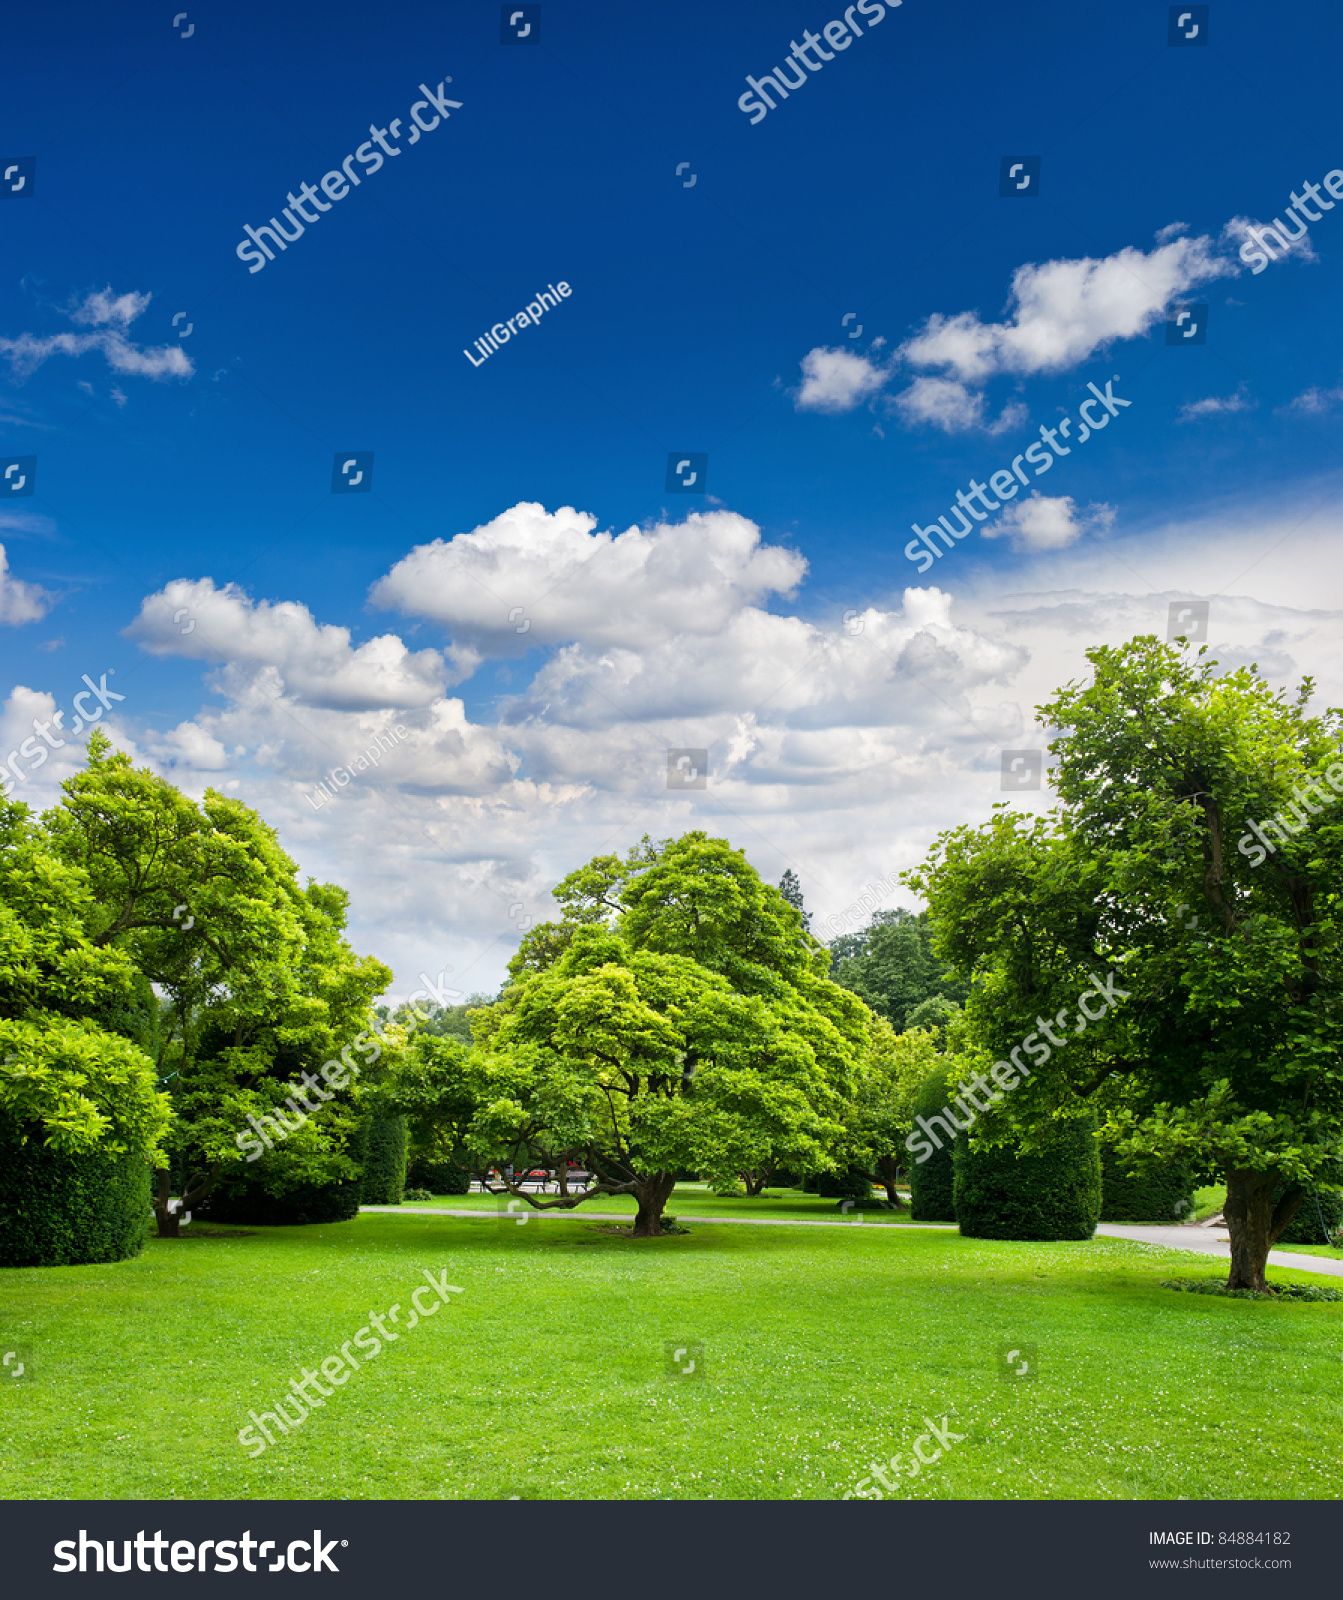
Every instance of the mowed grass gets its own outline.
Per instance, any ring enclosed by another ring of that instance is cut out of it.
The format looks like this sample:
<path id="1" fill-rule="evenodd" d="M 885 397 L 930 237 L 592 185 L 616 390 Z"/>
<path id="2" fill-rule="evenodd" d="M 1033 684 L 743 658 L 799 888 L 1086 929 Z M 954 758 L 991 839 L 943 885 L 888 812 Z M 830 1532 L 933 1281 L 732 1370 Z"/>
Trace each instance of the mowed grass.
<path id="1" fill-rule="evenodd" d="M 915 1498 L 1335 1498 L 1343 1411 L 1343 1304 L 1276 1304 L 1165 1292 L 1162 1278 L 1218 1274 L 1211 1263 L 1123 1241 L 1001 1245 L 923 1229 L 701 1226 L 684 1236 L 636 1242 L 569 1217 L 522 1227 L 496 1218 L 366 1214 L 346 1224 L 225 1234 L 192 1225 L 183 1241 L 152 1241 L 142 1258 L 113 1265 L 0 1273 L 0 1337 L 32 1343 L 34 1378 L 0 1388 L 0 1494 L 10 1498 L 702 1498 L 838 1497 L 945 1416 L 963 1441 L 896 1491 Z M 236 1437 L 248 1420 L 395 1302 L 405 1309 L 426 1268 L 465 1291 L 367 1363 L 298 1429 L 252 1460 Z M 999 1378 L 1001 1345 L 1036 1348 L 1036 1380 Z M 667 1345 L 700 1347 L 694 1376 L 668 1375 Z M 1279 1281 L 1328 1281 L 1278 1270 Z"/>

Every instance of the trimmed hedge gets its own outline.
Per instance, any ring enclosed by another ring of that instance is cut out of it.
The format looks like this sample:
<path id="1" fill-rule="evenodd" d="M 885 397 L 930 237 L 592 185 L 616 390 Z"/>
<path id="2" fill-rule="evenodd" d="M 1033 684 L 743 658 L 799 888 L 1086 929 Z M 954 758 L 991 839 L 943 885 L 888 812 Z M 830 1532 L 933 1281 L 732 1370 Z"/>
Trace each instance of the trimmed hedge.
<path id="1" fill-rule="evenodd" d="M 386 1117 L 374 1114 L 370 1117 L 368 1144 L 363 1173 L 362 1203 L 369 1205 L 395 1205 L 401 1203 L 406 1183 L 407 1122 L 404 1115 Z"/>
<path id="2" fill-rule="evenodd" d="M 1107 1145 L 1102 1145 L 1102 1206 L 1100 1220 L 1111 1222 L 1152 1222 L 1175 1224 L 1192 1220 L 1194 1208 L 1192 1167 L 1186 1161 L 1173 1161 L 1153 1171 L 1130 1177 L 1125 1170 L 1128 1162 Z"/>
<path id="3" fill-rule="evenodd" d="M 956 1140 L 954 1155 L 954 1201 L 962 1236 L 994 1239 L 1033 1240 L 1091 1239 L 1100 1215 L 1102 1194 L 1100 1150 L 1094 1136 L 1096 1119 L 1091 1115 L 1058 1125 L 1040 1152 L 1023 1156 L 1010 1147 L 984 1146 L 969 1138 Z"/>
<path id="4" fill-rule="evenodd" d="M 1332 1242 L 1321 1225 L 1321 1216 L 1329 1233 L 1335 1233 L 1343 1224 L 1343 1193 L 1321 1187 L 1304 1195 L 1293 1218 L 1277 1242 L 1277 1247 L 1293 1244 L 1324 1244 Z M 1273 1194 L 1273 1205 L 1277 1204 L 1283 1191 L 1282 1187 L 1276 1187 Z"/>
<path id="5" fill-rule="evenodd" d="M 467 1194 L 470 1189 L 471 1175 L 450 1161 L 431 1161 L 417 1159 L 408 1163 L 406 1175 L 407 1188 L 416 1187 L 426 1189 L 433 1195 L 446 1195 Z"/>
<path id="6" fill-rule="evenodd" d="M 925 1222 L 957 1222 L 953 1178 L 953 1146 L 944 1141 L 943 1149 L 935 1151 L 923 1162 L 911 1157 L 909 1168 L 913 1220 Z M 915 1100 L 914 1115 L 930 1117 L 941 1112 L 948 1102 L 949 1075 L 946 1068 L 938 1068 L 926 1079 Z"/>
<path id="7" fill-rule="evenodd" d="M 135 1256 L 143 1249 L 151 1217 L 151 1173 L 142 1155 L 109 1156 L 99 1151 L 71 1156 L 48 1149 L 41 1141 L 41 1129 L 32 1124 L 27 1143 L 21 1143 L 18 1123 L 0 1117 L 0 1266 L 21 1267 L 109 1263 Z"/>
<path id="8" fill-rule="evenodd" d="M 355 1180 L 325 1184 L 304 1184 L 289 1189 L 280 1195 L 271 1194 L 261 1183 L 247 1183 L 215 1189 L 197 1209 L 205 1220 L 240 1224 L 280 1226 L 343 1222 L 357 1216 L 361 1198 L 362 1179 Z"/>

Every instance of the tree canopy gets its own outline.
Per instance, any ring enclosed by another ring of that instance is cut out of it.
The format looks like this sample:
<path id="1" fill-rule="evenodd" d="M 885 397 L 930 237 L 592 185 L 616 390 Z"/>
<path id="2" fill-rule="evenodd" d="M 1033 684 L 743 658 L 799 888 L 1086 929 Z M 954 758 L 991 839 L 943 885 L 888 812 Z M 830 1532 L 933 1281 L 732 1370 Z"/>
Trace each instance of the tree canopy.
<path id="1" fill-rule="evenodd" d="M 1003 1100 L 1003 1114 L 1027 1133 L 1092 1101 L 1121 1154 L 1140 1165 L 1186 1156 L 1201 1175 L 1225 1177 L 1232 1250 L 1229 1286 L 1263 1289 L 1266 1257 L 1310 1185 L 1343 1177 L 1343 1016 L 1339 998 L 1343 790 L 1340 712 L 1308 715 L 1309 679 L 1295 696 L 1273 691 L 1253 666 L 1222 673 L 1209 658 L 1141 637 L 1123 647 L 1091 650 L 1092 682 L 1064 687 L 1038 714 L 1060 732 L 1051 745 L 1059 805 L 1049 816 L 1029 818 L 999 807 L 988 824 L 946 832 L 909 883 L 927 896 L 938 952 L 974 981 L 966 1009 L 970 1035 L 987 1055 L 1034 1068 Z M 1274 855 L 1255 854 L 1257 827 L 1299 791 L 1313 796 Z M 1107 988 L 1114 1002 L 1098 1018 L 1096 992 Z"/>

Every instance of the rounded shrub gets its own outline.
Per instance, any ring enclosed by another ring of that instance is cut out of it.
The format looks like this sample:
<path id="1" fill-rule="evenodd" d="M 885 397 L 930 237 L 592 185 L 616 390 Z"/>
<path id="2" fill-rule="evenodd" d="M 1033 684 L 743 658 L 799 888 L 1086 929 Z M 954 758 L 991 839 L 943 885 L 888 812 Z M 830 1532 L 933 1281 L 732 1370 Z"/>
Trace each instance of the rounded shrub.
<path id="1" fill-rule="evenodd" d="M 25 1142 L 18 1122 L 0 1115 L 0 1267 L 52 1266 L 114 1262 L 141 1253 L 151 1217 L 151 1171 L 142 1154 L 110 1155 L 100 1150 L 70 1155 L 44 1146 L 38 1129 L 30 1125 Z"/>
<path id="2" fill-rule="evenodd" d="M 1101 1211 L 1101 1164 L 1094 1115 L 1052 1125 L 1036 1153 L 1020 1154 L 1012 1147 L 990 1146 L 970 1136 L 956 1141 L 954 1156 L 954 1203 L 962 1234 L 968 1237 L 1023 1240 L 1091 1239 Z"/>
<path id="3" fill-rule="evenodd" d="M 1129 1175 L 1130 1160 L 1118 1155 L 1110 1145 L 1101 1144 L 1102 1179 L 1102 1206 L 1100 1220 L 1110 1222 L 1163 1222 L 1169 1224 L 1192 1220 L 1194 1208 L 1192 1167 L 1184 1160 L 1169 1162 L 1154 1170 Z"/>
<path id="4" fill-rule="evenodd" d="M 435 1161 L 416 1158 L 408 1162 L 406 1176 L 407 1185 L 429 1190 L 431 1195 L 453 1195 L 470 1193 L 471 1174 L 461 1169 L 453 1161 Z"/>
<path id="5" fill-rule="evenodd" d="M 909 1169 L 913 1220 L 924 1222 L 955 1222 L 957 1218 L 954 1200 L 953 1175 L 953 1146 L 944 1139 L 943 1146 L 921 1161 L 911 1158 Z M 949 1076 L 947 1068 L 939 1067 L 926 1079 L 915 1100 L 913 1115 L 929 1117 L 941 1114 L 948 1101 Z"/>
<path id="6" fill-rule="evenodd" d="M 395 1205 L 401 1203 L 406 1181 L 407 1125 L 405 1115 L 385 1116 L 374 1114 L 369 1119 L 368 1143 L 364 1166 L 361 1202 L 367 1205 Z"/>
<path id="7" fill-rule="evenodd" d="M 1294 1216 L 1277 1242 L 1277 1248 L 1292 1244 L 1324 1244 L 1332 1242 L 1332 1238 L 1343 1224 L 1343 1194 L 1336 1190 L 1321 1187 L 1315 1190 L 1308 1190 L 1301 1200 Z M 1277 1204 L 1284 1190 L 1279 1186 L 1273 1193 L 1273 1205 Z"/>

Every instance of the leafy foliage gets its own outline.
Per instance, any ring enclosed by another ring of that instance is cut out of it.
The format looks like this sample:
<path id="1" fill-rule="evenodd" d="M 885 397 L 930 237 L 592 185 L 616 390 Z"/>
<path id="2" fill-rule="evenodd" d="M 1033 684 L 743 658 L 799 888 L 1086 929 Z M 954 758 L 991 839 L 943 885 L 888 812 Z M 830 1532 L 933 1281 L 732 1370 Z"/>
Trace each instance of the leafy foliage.
<path id="1" fill-rule="evenodd" d="M 912 1013 L 936 996 L 959 1005 L 966 997 L 965 985 L 932 950 L 932 929 L 927 912 L 916 913 L 899 908 L 877 912 L 866 930 L 837 937 L 830 943 L 833 981 L 859 994 L 868 1006 L 900 1032 L 910 1026 L 930 1026 L 927 1012 L 916 1023 Z"/>
<path id="2" fill-rule="evenodd" d="M 1310 1185 L 1343 1175 L 1343 1015 L 1339 995 L 1343 946 L 1343 810 L 1329 775 L 1343 785 L 1340 712 L 1308 716 L 1309 679 L 1294 699 L 1272 690 L 1253 667 L 1224 673 L 1207 657 L 1145 638 L 1089 652 L 1094 679 L 1063 689 L 1037 714 L 1060 732 L 1051 747 L 1060 806 L 1050 817 L 1026 818 L 998 808 L 991 823 L 947 832 L 910 883 L 928 898 L 939 953 L 974 983 L 966 1011 L 972 1036 L 992 1056 L 1031 1052 L 1037 1069 L 1003 1106 L 1025 1139 L 1085 1102 L 1095 1103 L 1120 1154 L 1153 1166 L 1184 1156 L 1198 1178 L 1225 1176 L 1232 1247 L 1231 1287 L 1262 1288 L 1266 1256 Z M 1298 810 L 1300 829 L 1269 856 L 1250 825 L 1285 809 L 1294 791 L 1315 796 Z M 1124 996 L 1103 1019 L 1081 1020 L 1076 997 L 1113 973 Z M 1065 1028 L 1063 1046 L 1034 1057 L 1049 1026 Z"/>

